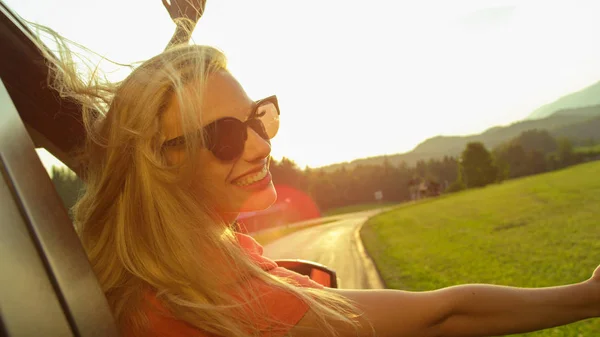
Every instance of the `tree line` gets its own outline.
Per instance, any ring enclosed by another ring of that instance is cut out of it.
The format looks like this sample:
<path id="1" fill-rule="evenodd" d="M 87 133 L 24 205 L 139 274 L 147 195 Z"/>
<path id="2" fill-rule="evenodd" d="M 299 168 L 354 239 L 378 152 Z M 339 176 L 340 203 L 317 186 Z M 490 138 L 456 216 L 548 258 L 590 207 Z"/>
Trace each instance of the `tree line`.
<path id="1" fill-rule="evenodd" d="M 600 147 L 591 142 L 588 151 L 577 151 L 569 139 L 557 139 L 544 130 L 529 130 L 489 151 L 481 142 L 468 143 L 459 157 L 446 156 L 437 159 L 421 160 L 410 166 L 404 162 L 393 166 L 387 158 L 381 165 L 370 164 L 347 168 L 342 166 L 334 171 L 306 167 L 302 170 L 292 159 L 284 158 L 279 161 L 272 160 L 271 173 L 275 184 L 284 198 L 291 194 L 284 192 L 291 189 L 298 191 L 312 199 L 321 212 L 331 209 L 350 205 L 380 202 L 397 203 L 473 188 L 481 187 L 502 181 L 555 170 L 587 161 L 600 159 Z M 68 209 L 76 202 L 84 185 L 71 171 L 54 167 L 52 171 L 52 180 L 58 193 Z M 294 205 L 294 200 L 286 200 L 290 204 Z"/>
<path id="2" fill-rule="evenodd" d="M 600 159 L 600 149 L 585 151 L 576 151 L 571 140 L 564 138 L 556 139 L 547 130 L 527 130 L 516 137 L 490 150 L 481 142 L 468 143 L 458 158 L 448 156 L 438 159 L 420 160 L 413 167 L 403 163 L 393 165 L 385 158 L 383 165 L 359 165 L 353 168 L 341 167 L 332 172 L 310 168 L 300 169 L 292 160 L 285 158 L 270 165 L 275 185 L 288 185 L 305 192 L 310 195 L 322 211 L 347 205 L 375 202 L 375 193 L 380 191 L 385 202 L 400 202 L 473 188 L 477 188 L 511 179 L 552 171 L 587 161 Z M 589 145 L 595 145 L 591 140 Z"/>
<path id="3" fill-rule="evenodd" d="M 503 143 L 490 151 L 481 143 L 469 143 L 459 158 L 459 174 L 456 181 L 449 187 L 448 192 L 458 191 L 467 188 L 481 187 L 506 180 L 547 172 L 560 169 L 587 161 L 600 159 L 600 150 L 593 147 L 594 143 L 590 142 L 589 151 L 576 151 L 571 141 L 566 138 L 555 139 L 545 130 L 528 130 L 507 142 Z"/>

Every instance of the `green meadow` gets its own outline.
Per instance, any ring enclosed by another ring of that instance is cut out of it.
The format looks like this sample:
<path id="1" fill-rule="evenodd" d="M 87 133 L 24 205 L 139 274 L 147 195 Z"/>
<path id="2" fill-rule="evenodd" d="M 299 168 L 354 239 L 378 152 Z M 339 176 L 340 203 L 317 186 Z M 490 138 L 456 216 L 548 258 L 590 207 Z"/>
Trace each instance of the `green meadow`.
<path id="1" fill-rule="evenodd" d="M 554 172 L 510 181 L 480 189 L 470 190 L 402 207 L 372 218 L 363 228 L 361 234 L 366 247 L 388 288 L 422 291 L 466 283 L 486 283 L 525 287 L 541 287 L 567 284 L 587 280 L 600 262 L 600 162 L 593 162 Z M 519 336 L 538 337 L 570 336 L 577 337 L 600 336 L 600 318 Z"/>

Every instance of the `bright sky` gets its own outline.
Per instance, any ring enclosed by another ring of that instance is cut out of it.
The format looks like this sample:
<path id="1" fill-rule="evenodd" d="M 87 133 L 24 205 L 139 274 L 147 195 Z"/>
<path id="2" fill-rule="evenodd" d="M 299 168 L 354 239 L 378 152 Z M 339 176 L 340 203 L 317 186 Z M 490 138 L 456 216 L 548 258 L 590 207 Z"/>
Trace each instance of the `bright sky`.
<path id="1" fill-rule="evenodd" d="M 448 135 L 478 133 L 492 126 L 510 123 L 523 118 L 541 105 L 600 80 L 600 21 L 596 18 L 600 10 L 600 1 L 555 0 L 523 1 L 461 0 L 372 0 L 368 1 L 338 0 L 283 1 L 279 0 L 208 0 L 206 11 L 194 35 L 195 43 L 215 45 L 225 52 L 230 62 L 230 68 L 251 96 L 257 99 L 273 94 L 278 94 L 282 111 L 280 132 L 274 141 L 273 157 L 287 156 L 303 166 L 315 167 L 357 158 L 408 151 L 425 139 L 440 134 Z M 174 27 L 160 0 L 3 0 L 25 18 L 45 25 L 101 54 L 120 62 L 144 60 L 160 52 L 171 37 Z"/>

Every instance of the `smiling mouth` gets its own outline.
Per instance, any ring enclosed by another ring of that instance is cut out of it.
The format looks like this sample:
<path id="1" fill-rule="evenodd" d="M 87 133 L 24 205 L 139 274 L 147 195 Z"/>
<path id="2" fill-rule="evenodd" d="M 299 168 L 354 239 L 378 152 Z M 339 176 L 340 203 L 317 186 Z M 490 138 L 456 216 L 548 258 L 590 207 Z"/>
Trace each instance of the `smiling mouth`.
<path id="1" fill-rule="evenodd" d="M 264 165 L 260 171 L 250 174 L 235 180 L 231 183 L 237 186 L 241 186 L 242 187 L 251 185 L 263 179 L 267 176 L 268 172 L 268 165 Z"/>

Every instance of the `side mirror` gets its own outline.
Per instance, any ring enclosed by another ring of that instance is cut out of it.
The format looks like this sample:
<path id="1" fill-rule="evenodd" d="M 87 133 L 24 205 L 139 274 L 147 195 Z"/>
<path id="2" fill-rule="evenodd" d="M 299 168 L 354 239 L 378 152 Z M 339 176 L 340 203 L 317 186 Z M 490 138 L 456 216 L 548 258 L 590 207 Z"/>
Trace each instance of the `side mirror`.
<path id="1" fill-rule="evenodd" d="M 335 271 L 317 263 L 309 261 L 296 259 L 284 259 L 275 261 L 279 266 L 295 272 L 307 276 L 314 281 L 326 287 L 333 288 L 338 288 L 337 275 Z"/>

